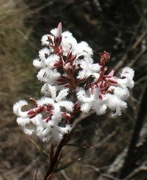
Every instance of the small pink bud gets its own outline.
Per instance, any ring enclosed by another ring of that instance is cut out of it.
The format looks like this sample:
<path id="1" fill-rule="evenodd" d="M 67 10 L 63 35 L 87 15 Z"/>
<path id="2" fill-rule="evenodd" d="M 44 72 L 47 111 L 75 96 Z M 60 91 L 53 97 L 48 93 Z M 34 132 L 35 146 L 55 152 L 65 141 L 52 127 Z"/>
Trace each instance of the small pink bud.
<path id="1" fill-rule="evenodd" d="M 62 23 L 60 22 L 57 27 L 56 38 L 58 37 L 58 38 L 62 36 Z"/>
<path id="2" fill-rule="evenodd" d="M 72 89 L 72 85 L 68 83 L 67 84 L 66 82 L 65 87 L 70 89 L 71 87 Z"/>
<path id="3" fill-rule="evenodd" d="M 113 70 L 106 76 L 108 77 L 112 77 L 114 74 L 114 70 Z"/>
<path id="4" fill-rule="evenodd" d="M 58 84 L 64 84 L 68 82 L 68 81 L 67 77 L 63 76 L 62 76 L 56 80 L 60 83 Z"/>
<path id="5" fill-rule="evenodd" d="M 64 69 L 68 71 L 68 70 L 72 68 L 71 64 L 69 62 L 64 65 Z"/>
<path id="6" fill-rule="evenodd" d="M 68 62 L 72 62 L 71 63 L 75 60 L 77 56 L 76 55 L 72 55 L 72 53 L 70 51 L 67 55 L 66 61 Z"/>
<path id="7" fill-rule="evenodd" d="M 106 78 L 108 82 L 110 85 L 116 85 L 118 83 L 116 79 L 117 78 L 112 78 L 114 77 L 110 78 L 107 79 L 108 78 Z"/>
<path id="8" fill-rule="evenodd" d="M 59 23 L 57 29 L 56 34 L 54 38 L 54 43 L 56 47 L 60 46 L 62 39 L 62 23 Z"/>
<path id="9" fill-rule="evenodd" d="M 54 68 L 58 68 L 60 65 L 61 64 L 57 62 L 55 63 L 54 64 Z"/>
<path id="10" fill-rule="evenodd" d="M 104 51 L 103 53 L 100 53 L 100 63 L 102 66 L 106 65 L 104 64 L 110 60 L 110 54 L 108 52 Z"/>

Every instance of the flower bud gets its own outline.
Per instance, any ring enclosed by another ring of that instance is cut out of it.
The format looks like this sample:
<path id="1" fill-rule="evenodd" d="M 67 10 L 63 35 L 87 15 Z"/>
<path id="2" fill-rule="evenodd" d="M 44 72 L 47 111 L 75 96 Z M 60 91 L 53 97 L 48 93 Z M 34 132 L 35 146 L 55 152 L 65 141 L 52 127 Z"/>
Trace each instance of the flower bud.
<path id="1" fill-rule="evenodd" d="M 104 51 L 103 53 L 100 53 L 100 65 L 104 66 L 106 62 L 108 62 L 110 59 L 110 54 L 108 52 Z"/>

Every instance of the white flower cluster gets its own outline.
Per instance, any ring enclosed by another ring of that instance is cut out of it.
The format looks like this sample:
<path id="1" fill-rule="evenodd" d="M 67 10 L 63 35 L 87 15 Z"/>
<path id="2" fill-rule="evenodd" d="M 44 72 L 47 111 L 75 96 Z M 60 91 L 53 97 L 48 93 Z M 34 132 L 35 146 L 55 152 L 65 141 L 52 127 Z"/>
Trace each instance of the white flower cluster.
<path id="1" fill-rule="evenodd" d="M 99 84 L 95 87 L 94 88 L 93 92 L 91 87 L 86 91 L 85 92 L 84 88 L 80 88 L 77 94 L 78 99 L 81 103 L 81 111 L 85 112 L 89 112 L 92 109 L 99 115 L 105 114 L 107 109 L 111 109 L 112 111 L 112 116 L 117 116 L 121 115 L 122 111 L 123 110 L 127 107 L 127 103 L 125 102 L 124 101 L 128 99 L 130 93 L 129 92 L 128 88 L 132 88 L 134 86 L 134 82 L 132 79 L 134 75 L 134 71 L 130 68 L 129 67 L 125 67 L 122 71 L 120 75 L 122 78 L 123 79 L 116 78 L 118 79 L 114 79 L 114 83 L 116 80 L 116 84 L 113 86 L 108 87 L 107 92 L 109 93 L 106 93 L 102 94 L 101 89 Z M 111 77 L 111 82 L 112 80 L 116 77 Z M 109 80 L 109 76 L 107 80 L 108 82 Z"/>
<path id="2" fill-rule="evenodd" d="M 70 125 L 66 124 L 65 127 L 59 127 L 58 125 L 60 122 L 62 117 L 61 108 L 65 108 L 67 112 L 72 112 L 73 108 L 73 103 L 69 101 L 64 100 L 66 97 L 68 93 L 68 89 L 64 89 L 60 91 L 58 95 L 56 93 L 56 88 L 50 86 L 51 93 L 51 97 L 44 97 L 36 102 L 38 107 L 35 108 L 25 112 L 22 112 L 21 109 L 23 106 L 27 105 L 27 101 L 22 100 L 16 103 L 13 108 L 15 114 L 19 116 L 17 119 L 17 123 L 21 126 L 26 134 L 30 135 L 34 133 L 38 136 L 44 141 L 49 141 L 53 136 L 54 140 L 54 141 L 59 142 L 64 134 L 69 132 L 70 128 Z M 39 113 L 40 111 L 45 110 L 46 112 L 50 110 L 51 107 L 54 107 L 54 109 L 51 109 L 50 114 L 45 118 L 44 119 L 43 114 Z M 40 110 L 39 111 L 39 112 L 36 111 Z"/>
<path id="3" fill-rule="evenodd" d="M 18 116 L 17 122 L 23 129 L 26 134 L 30 135 L 34 133 L 44 141 L 51 141 L 55 143 L 59 142 L 65 134 L 69 133 L 73 123 L 75 114 L 79 112 L 90 112 L 88 111 L 93 110 L 99 115 L 105 114 L 107 109 L 112 110 L 112 116 L 120 115 L 127 106 L 125 100 L 127 100 L 129 96 L 129 88 L 133 88 L 134 84 L 133 78 L 134 72 L 131 68 L 127 67 L 123 69 L 120 75 L 120 79 L 114 76 L 114 71 L 112 71 L 108 74 L 106 74 L 106 69 L 105 64 L 110 58 L 109 54 L 106 52 L 100 54 L 100 62 L 96 63 L 92 60 L 93 51 L 86 42 L 80 42 L 79 44 L 69 31 L 62 32 L 62 26 L 59 22 L 58 28 L 51 30 L 51 34 L 44 35 L 41 40 L 43 47 L 39 52 L 39 57 L 32 62 L 34 66 L 39 69 L 37 76 L 38 79 L 44 83 L 41 90 L 44 96 L 38 100 L 31 99 L 35 107 L 26 111 L 21 110 L 23 106 L 27 105 L 26 101 L 22 100 L 16 103 L 13 108 L 14 113 Z M 76 95 L 73 100 L 72 94 Z"/>

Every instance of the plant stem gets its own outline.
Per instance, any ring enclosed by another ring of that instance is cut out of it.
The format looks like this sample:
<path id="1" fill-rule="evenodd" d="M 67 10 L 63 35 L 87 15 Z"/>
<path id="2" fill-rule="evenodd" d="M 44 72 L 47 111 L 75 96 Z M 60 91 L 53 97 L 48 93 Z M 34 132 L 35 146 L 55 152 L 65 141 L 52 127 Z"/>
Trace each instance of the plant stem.
<path id="1" fill-rule="evenodd" d="M 44 180 L 49 180 L 52 176 L 56 167 L 57 166 L 60 154 L 61 151 L 65 144 L 67 144 L 67 143 L 69 140 L 71 136 L 71 133 L 67 134 L 66 134 L 61 141 L 58 146 L 54 155 L 54 156 L 51 161 L 47 172 L 45 176 Z"/>

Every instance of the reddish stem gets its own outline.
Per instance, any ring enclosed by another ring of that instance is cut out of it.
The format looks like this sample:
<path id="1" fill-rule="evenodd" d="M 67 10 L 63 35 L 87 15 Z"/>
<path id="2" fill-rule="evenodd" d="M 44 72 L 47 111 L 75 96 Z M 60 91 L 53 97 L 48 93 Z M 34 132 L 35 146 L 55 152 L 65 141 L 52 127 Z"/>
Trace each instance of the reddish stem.
<path id="1" fill-rule="evenodd" d="M 47 172 L 45 176 L 44 180 L 51 180 L 52 177 L 56 167 L 58 163 L 59 158 L 61 151 L 65 144 L 66 145 L 70 139 L 72 133 L 70 131 L 70 133 L 65 135 L 59 144 L 54 155 L 54 156 L 51 161 Z"/>

